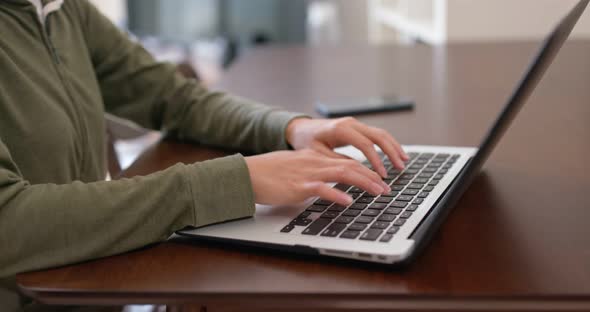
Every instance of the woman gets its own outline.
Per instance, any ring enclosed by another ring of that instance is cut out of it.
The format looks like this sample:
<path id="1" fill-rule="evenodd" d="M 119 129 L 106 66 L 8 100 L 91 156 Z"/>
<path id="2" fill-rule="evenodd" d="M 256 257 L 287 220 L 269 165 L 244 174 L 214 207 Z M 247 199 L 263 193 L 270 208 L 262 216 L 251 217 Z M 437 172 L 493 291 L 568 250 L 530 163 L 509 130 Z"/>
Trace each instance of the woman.
<path id="1" fill-rule="evenodd" d="M 366 126 L 353 119 L 315 120 L 223 94 L 208 91 L 194 81 L 183 79 L 171 65 L 157 63 L 140 46 L 132 42 L 85 0 L 0 0 L 0 280 L 0 302 L 8 311 L 44 309 L 17 295 L 13 276 L 18 273 L 113 255 L 166 239 L 173 232 L 186 226 L 198 226 L 253 215 L 254 203 L 281 204 L 298 202 L 315 195 L 342 204 L 350 203 L 351 197 L 327 186 L 324 182 L 338 182 L 356 185 L 374 194 L 388 192 L 389 188 L 379 178 L 386 172 L 372 145 L 378 144 L 398 168 L 407 157 L 393 137 L 382 130 Z M 168 132 L 180 139 L 253 152 L 261 155 L 249 157 L 237 155 L 189 165 L 180 164 L 148 176 L 106 182 L 104 111 L 132 120 L 143 126 Z M 332 147 L 351 144 L 363 151 L 379 174 L 333 152 Z"/>

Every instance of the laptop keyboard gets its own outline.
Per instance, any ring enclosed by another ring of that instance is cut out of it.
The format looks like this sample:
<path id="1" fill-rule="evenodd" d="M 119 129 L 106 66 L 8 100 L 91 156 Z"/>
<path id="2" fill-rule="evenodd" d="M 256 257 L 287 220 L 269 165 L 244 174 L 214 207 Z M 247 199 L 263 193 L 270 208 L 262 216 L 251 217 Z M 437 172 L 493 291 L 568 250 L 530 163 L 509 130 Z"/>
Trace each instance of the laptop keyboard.
<path id="1" fill-rule="evenodd" d="M 429 195 L 457 160 L 459 155 L 424 153 L 408 153 L 410 158 L 406 163 L 406 169 L 402 171 L 394 168 L 389 160 L 381 153 L 382 159 L 388 173 L 387 177 L 383 179 L 385 183 L 389 184 L 392 190 L 389 194 L 374 196 L 357 187 L 340 184 L 333 186 L 353 196 L 354 202 L 348 206 L 342 206 L 329 201 L 319 199 L 288 224 L 282 228 L 281 232 L 288 233 L 299 227 L 304 227 L 302 234 L 307 235 L 317 235 L 345 239 L 357 239 L 369 241 L 389 242 Z M 371 168 L 369 163 L 365 160 L 364 165 Z"/>

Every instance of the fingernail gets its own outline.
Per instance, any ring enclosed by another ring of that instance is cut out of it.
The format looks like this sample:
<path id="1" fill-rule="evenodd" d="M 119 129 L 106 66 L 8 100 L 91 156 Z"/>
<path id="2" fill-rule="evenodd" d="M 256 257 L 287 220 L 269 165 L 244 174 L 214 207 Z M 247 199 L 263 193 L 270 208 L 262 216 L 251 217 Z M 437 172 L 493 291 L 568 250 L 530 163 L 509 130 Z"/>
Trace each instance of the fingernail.
<path id="1" fill-rule="evenodd" d="M 385 167 L 382 166 L 380 170 L 381 171 L 381 175 L 384 179 L 387 175 L 387 169 L 386 171 Z"/>
<path id="2" fill-rule="evenodd" d="M 383 189 L 384 193 L 389 193 L 391 192 L 391 188 L 390 187 L 387 183 L 383 182 L 382 185 L 383 183 Z"/>
<path id="3" fill-rule="evenodd" d="M 379 194 L 383 192 L 383 187 L 380 185 L 376 183 L 373 183 L 372 187 L 370 188 L 372 188 L 372 192 L 375 194 Z"/>
<path id="4" fill-rule="evenodd" d="M 345 194 L 343 196 L 343 202 L 345 202 L 347 206 L 348 205 L 352 204 L 353 200 L 354 199 L 350 196 Z"/>

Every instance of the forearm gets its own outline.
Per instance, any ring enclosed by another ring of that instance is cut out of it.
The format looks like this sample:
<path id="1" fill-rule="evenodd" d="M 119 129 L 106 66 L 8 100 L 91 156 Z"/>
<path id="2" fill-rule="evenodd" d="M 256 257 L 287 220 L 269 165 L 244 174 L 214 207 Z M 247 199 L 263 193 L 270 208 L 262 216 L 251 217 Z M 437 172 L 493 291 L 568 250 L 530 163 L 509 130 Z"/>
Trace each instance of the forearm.
<path id="1" fill-rule="evenodd" d="M 120 253 L 168 238 L 174 231 L 187 226 L 199 226 L 252 215 L 254 211 L 254 203 L 246 165 L 241 156 L 233 156 L 192 165 L 177 165 L 168 169 L 145 177 L 87 184 L 77 182 L 65 185 L 44 184 L 40 185 L 29 185 L 15 177 L 3 178 L 0 189 L 0 277 L 10 276 L 20 272 L 67 264 Z"/>
<path id="2" fill-rule="evenodd" d="M 178 123 L 180 127 L 178 133 L 181 139 L 196 140 L 207 144 L 258 153 L 289 149 L 285 135 L 287 126 L 292 119 L 297 118 L 304 115 L 284 111 L 241 98 L 217 92 L 204 92 L 199 96 L 196 90 L 192 97 L 200 99 L 188 109 L 188 114 Z"/>

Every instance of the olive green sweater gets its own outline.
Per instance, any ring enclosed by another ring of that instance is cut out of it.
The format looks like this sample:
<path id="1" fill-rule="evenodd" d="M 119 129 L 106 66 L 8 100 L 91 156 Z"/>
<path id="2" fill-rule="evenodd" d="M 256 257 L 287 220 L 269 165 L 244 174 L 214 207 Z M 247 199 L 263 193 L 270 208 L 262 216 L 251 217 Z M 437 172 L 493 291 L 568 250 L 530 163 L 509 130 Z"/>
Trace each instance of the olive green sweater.
<path id="1" fill-rule="evenodd" d="M 104 112 L 132 120 L 145 127 L 166 131 L 182 139 L 258 153 L 287 148 L 284 136 L 285 125 L 296 115 L 209 90 L 177 74 L 174 66 L 158 63 L 139 45 L 131 41 L 85 0 L 44 1 L 45 11 L 39 10 L 27 0 L 0 0 L 0 305 L 8 308 L 15 300 L 13 275 L 21 272 L 52 267 L 120 253 L 168 238 L 173 232 L 186 226 L 198 226 L 253 215 L 255 205 L 247 166 L 241 154 L 190 165 L 178 164 L 166 170 L 142 177 L 105 182 L 106 165 Z"/>

